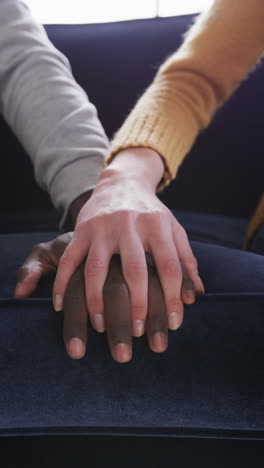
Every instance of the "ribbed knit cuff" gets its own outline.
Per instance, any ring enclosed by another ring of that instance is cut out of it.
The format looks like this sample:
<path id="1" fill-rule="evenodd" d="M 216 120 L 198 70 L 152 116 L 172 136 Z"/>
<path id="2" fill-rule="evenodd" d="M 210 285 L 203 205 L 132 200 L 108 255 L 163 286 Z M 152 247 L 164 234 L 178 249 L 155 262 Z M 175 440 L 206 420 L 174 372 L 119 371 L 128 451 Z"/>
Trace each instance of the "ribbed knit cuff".
<path id="1" fill-rule="evenodd" d="M 155 96 L 151 91 L 148 97 L 148 92 L 143 96 L 115 136 L 111 146 L 111 151 L 104 164 L 108 166 L 116 154 L 123 149 L 134 147 L 144 147 L 153 149 L 162 157 L 165 167 L 164 175 L 156 190 L 161 191 L 175 176 L 182 161 L 190 149 L 198 133 L 198 126 L 197 121 L 190 111 L 177 103 L 172 103 L 163 107 L 162 103 L 155 101 Z"/>

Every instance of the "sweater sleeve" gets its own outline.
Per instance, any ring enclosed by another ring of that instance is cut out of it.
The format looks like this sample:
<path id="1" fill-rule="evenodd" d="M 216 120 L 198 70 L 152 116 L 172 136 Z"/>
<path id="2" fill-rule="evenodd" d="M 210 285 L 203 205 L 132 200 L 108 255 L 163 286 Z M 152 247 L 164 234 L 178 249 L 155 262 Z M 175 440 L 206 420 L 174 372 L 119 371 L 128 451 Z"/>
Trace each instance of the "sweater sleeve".
<path id="1" fill-rule="evenodd" d="M 207 11 L 201 14 L 187 33 L 180 48 L 161 66 L 153 82 L 139 100 L 113 139 L 110 156 L 106 159 L 106 164 L 110 163 L 113 158 L 120 150 L 130 147 L 147 147 L 156 150 L 163 159 L 165 169 L 163 178 L 158 187 L 159 191 L 176 176 L 179 166 L 190 149 L 200 131 L 208 126 L 215 112 L 232 93 L 258 60 L 263 52 L 264 46 L 264 0 L 215 0 L 213 6 Z"/>
<path id="2" fill-rule="evenodd" d="M 36 179 L 40 186 L 49 192 L 53 203 L 62 215 L 61 227 L 63 225 L 71 202 L 81 194 L 94 188 L 104 163 L 108 148 L 108 141 L 98 117 L 94 105 L 89 102 L 86 94 L 74 80 L 68 60 L 50 42 L 43 27 L 34 20 L 27 6 L 19 0 L 0 0 L 0 50 L 1 54 L 0 71 L 0 111 L 30 156 L 33 162 Z"/>

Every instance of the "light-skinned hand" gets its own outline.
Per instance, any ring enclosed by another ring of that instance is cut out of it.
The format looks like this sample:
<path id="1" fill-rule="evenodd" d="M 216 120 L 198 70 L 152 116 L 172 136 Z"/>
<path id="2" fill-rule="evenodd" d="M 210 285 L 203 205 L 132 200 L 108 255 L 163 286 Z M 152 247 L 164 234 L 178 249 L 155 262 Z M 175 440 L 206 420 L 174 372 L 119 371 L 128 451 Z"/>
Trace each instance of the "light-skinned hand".
<path id="1" fill-rule="evenodd" d="M 158 183 L 164 171 L 162 160 L 155 151 L 143 147 L 120 152 L 103 172 L 90 198 L 80 210 L 72 238 L 60 259 L 53 290 L 53 299 L 55 310 L 63 309 L 65 291 L 70 279 L 83 260 L 84 268 L 86 301 L 92 324 L 100 332 L 104 327 L 103 287 L 107 277 L 110 260 L 114 254 L 119 254 L 121 259 L 122 272 L 129 291 L 133 335 L 140 336 L 144 333 L 148 311 L 148 269 L 145 252 L 150 254 L 154 261 L 164 296 L 166 314 L 169 328 L 175 330 L 181 325 L 183 314 L 183 303 L 191 303 L 194 295 L 189 291 L 181 294 L 183 278 L 181 264 L 185 264 L 185 269 L 196 291 L 204 292 L 202 280 L 199 276 L 197 262 L 193 254 L 185 231 L 169 210 L 158 198 L 155 192 Z"/>

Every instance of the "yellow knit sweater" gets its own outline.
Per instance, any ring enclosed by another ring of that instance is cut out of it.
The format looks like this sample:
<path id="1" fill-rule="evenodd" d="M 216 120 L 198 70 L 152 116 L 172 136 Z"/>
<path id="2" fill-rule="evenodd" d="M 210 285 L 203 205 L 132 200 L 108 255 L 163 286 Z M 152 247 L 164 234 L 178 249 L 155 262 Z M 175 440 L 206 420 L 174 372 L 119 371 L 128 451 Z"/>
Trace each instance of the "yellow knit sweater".
<path id="1" fill-rule="evenodd" d="M 264 0 L 215 0 L 213 6 L 207 11 L 201 14 L 186 35 L 182 45 L 160 68 L 153 82 L 145 92 L 114 137 L 111 153 L 106 162 L 107 165 L 120 150 L 130 147 L 146 147 L 151 148 L 158 152 L 163 159 L 165 167 L 164 176 L 158 188 L 160 190 L 167 185 L 176 176 L 178 168 L 193 144 L 199 132 L 208 126 L 215 112 L 228 98 L 253 67 L 261 56 L 264 50 Z M 263 204 L 263 220 L 264 218 L 264 202 Z"/>

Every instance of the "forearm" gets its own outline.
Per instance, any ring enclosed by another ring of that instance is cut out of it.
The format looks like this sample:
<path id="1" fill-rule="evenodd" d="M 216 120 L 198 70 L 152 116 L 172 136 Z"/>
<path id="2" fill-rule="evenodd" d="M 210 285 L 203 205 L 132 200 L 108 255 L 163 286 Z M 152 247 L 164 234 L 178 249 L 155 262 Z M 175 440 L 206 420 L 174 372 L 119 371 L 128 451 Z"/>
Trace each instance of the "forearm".
<path id="1" fill-rule="evenodd" d="M 34 21 L 27 7 L 18 0 L 0 0 L 0 48 L 1 56 L 0 79 L 0 109 L 9 124 L 32 159 L 37 180 L 41 187 L 48 191 L 55 206 L 65 218 L 71 202 L 81 194 L 94 188 L 103 167 L 108 148 L 108 141 L 97 115 L 96 108 L 89 102 L 85 93 L 73 78 L 68 60 L 49 41 L 43 27 Z"/>
<path id="2" fill-rule="evenodd" d="M 264 4 L 262 0 L 255 0 L 251 3 L 247 0 L 217 0 L 209 11 L 201 15 L 187 34 L 182 45 L 162 66 L 153 82 L 140 99 L 113 140 L 111 154 L 107 160 L 108 165 L 119 151 L 131 147 L 149 147 L 158 152 L 165 160 L 165 184 L 175 177 L 179 166 L 191 147 L 200 131 L 208 125 L 217 109 L 222 105 L 247 74 L 263 52 L 264 44 Z"/>

